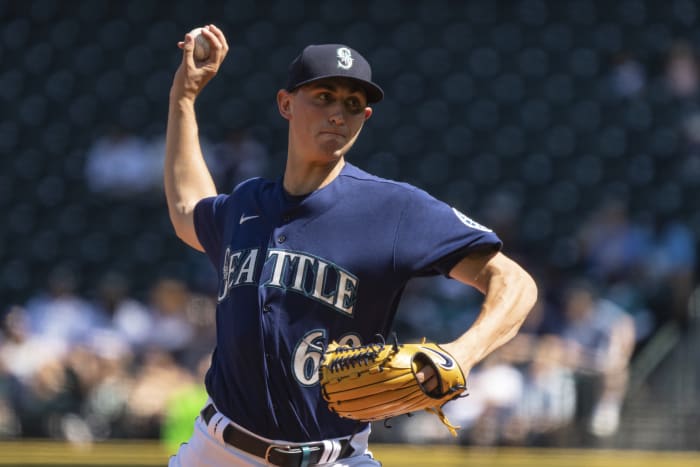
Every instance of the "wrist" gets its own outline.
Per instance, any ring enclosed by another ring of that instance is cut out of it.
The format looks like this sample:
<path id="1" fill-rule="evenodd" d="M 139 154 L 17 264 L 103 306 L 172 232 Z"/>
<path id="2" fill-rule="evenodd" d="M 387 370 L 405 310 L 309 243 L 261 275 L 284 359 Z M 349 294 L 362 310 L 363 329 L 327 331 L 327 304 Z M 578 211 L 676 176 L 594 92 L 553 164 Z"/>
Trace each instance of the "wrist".
<path id="1" fill-rule="evenodd" d="M 193 92 L 189 92 L 180 88 L 172 87 L 169 94 L 170 104 L 172 105 L 184 107 L 193 107 L 197 96 L 197 94 Z"/>
<path id="2" fill-rule="evenodd" d="M 474 354 L 470 353 L 468 349 L 464 345 L 457 341 L 439 345 L 452 356 L 465 374 L 469 373 L 473 367 L 479 362 L 474 359 Z"/>

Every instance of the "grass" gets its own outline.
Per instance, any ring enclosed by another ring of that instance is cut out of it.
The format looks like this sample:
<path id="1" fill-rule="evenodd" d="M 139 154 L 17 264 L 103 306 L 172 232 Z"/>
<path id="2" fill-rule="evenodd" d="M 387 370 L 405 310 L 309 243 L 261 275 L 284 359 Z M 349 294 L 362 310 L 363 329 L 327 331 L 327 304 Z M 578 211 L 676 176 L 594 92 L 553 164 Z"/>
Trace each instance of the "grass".
<path id="1" fill-rule="evenodd" d="M 668 467 L 695 467 L 700 465 L 700 452 L 680 452 L 538 449 L 519 448 L 493 449 L 448 446 L 371 444 L 371 450 L 385 467 L 422 467 L 431 466 L 448 467 L 467 466 L 490 467 Z M 166 466 L 170 453 L 163 446 L 153 441 L 113 441 L 88 445 L 69 445 L 64 442 L 43 441 L 14 441 L 0 442 L 0 466 L 22 467 L 27 466 L 98 466 L 107 467 L 136 466 Z"/>

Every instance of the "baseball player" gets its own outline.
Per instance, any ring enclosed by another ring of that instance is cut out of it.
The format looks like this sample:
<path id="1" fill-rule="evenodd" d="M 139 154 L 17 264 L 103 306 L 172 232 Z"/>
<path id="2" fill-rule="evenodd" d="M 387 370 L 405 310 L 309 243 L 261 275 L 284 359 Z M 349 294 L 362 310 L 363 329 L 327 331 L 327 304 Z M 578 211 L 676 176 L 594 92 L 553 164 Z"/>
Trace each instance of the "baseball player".
<path id="1" fill-rule="evenodd" d="M 500 252 L 501 242 L 495 233 L 416 187 L 376 177 L 347 162 L 345 158 L 373 111 L 370 105 L 383 99 L 383 90 L 372 81 L 370 65 L 359 52 L 341 44 L 308 45 L 290 65 L 287 84 L 276 94 L 279 113 L 288 123 L 288 151 L 284 173 L 276 181 L 257 178 L 245 181 L 228 194 L 218 194 L 201 154 L 195 110 L 195 98 L 218 70 L 229 49 L 224 33 L 214 25 L 207 25 L 203 33 L 212 46 L 209 58 L 200 64 L 193 59 L 194 40 L 189 33 L 179 45 L 184 54 L 171 87 L 164 175 L 169 214 L 176 233 L 186 244 L 207 254 L 218 273 L 217 340 L 205 383 L 210 399 L 195 422 L 194 435 L 170 460 L 170 466 L 279 465 L 379 466 L 368 449 L 369 424 L 339 417 L 329 410 L 320 394 L 318 368 L 324 346 L 331 340 L 347 345 L 361 345 L 388 334 L 404 287 L 410 277 L 443 274 L 484 292 L 483 307 L 475 323 L 456 340 L 442 345 L 455 359 L 465 374 L 480 360 L 514 336 L 536 299 L 536 285 L 524 269 Z M 435 378 L 429 367 L 419 373 L 419 379 L 429 390 Z"/>

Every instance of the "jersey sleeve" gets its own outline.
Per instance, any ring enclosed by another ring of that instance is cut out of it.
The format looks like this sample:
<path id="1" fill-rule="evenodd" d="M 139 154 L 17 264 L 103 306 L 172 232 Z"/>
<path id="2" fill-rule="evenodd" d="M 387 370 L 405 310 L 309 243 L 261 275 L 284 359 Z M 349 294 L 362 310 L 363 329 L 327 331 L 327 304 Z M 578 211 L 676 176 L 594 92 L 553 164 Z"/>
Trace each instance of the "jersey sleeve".
<path id="1" fill-rule="evenodd" d="M 218 262 L 220 257 L 222 246 L 222 240 L 224 228 L 226 205 L 230 195 L 219 195 L 200 200 L 195 207 L 194 214 L 194 225 L 197 236 L 207 255 L 214 265 L 218 267 Z"/>
<path id="2" fill-rule="evenodd" d="M 424 191 L 415 188 L 408 192 L 398 225 L 395 243 L 395 266 L 411 275 L 447 275 L 454 266 L 467 254 L 478 251 L 499 251 L 503 244 L 494 232 L 471 219 L 460 211 L 433 197 Z"/>

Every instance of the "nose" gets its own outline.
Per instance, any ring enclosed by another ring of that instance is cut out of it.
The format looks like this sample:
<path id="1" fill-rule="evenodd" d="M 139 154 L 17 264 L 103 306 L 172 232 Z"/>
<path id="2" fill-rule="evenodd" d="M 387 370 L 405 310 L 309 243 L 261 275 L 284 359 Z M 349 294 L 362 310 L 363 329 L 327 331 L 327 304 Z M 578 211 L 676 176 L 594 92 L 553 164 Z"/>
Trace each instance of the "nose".
<path id="1" fill-rule="evenodd" d="M 330 123 L 334 125 L 339 126 L 343 125 L 345 120 L 344 117 L 344 110 L 342 105 L 336 104 L 330 108 L 330 113 L 328 118 Z"/>

